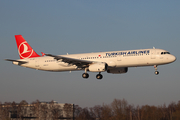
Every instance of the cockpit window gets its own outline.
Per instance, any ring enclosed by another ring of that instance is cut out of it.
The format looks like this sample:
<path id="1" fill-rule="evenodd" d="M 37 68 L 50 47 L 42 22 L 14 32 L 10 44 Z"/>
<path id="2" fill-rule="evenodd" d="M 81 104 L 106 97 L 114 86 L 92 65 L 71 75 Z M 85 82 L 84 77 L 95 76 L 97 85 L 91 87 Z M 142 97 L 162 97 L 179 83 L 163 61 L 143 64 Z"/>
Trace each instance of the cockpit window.
<path id="1" fill-rule="evenodd" d="M 166 54 L 171 54 L 168 52 L 161 52 L 161 55 Z"/>

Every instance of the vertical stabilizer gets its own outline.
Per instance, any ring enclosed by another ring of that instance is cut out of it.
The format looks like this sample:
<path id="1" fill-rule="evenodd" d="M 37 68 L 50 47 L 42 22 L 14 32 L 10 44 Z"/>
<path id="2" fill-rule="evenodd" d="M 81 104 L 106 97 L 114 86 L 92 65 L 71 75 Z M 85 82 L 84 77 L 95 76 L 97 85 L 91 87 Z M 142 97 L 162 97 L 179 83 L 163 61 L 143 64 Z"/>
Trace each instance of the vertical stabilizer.
<path id="1" fill-rule="evenodd" d="M 22 36 L 23 35 L 15 35 L 16 42 L 17 44 L 17 48 L 19 53 L 20 59 L 28 58 L 39 57 L 41 56 L 37 54 L 31 47 L 27 42 Z"/>

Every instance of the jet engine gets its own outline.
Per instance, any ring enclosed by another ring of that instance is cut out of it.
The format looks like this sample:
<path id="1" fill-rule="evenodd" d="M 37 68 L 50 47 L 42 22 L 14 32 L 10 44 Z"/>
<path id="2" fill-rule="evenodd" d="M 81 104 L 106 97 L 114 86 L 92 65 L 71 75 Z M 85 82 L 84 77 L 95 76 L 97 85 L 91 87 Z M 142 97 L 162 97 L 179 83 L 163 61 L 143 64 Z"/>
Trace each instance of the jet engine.
<path id="1" fill-rule="evenodd" d="M 122 67 L 124 68 L 118 68 L 108 69 L 107 72 L 109 73 L 116 74 L 120 74 L 125 73 L 129 70 L 128 69 L 127 67 Z"/>
<path id="2" fill-rule="evenodd" d="M 107 71 L 108 67 L 109 66 L 105 63 L 93 63 L 95 64 L 91 64 L 89 67 L 89 71 L 94 72 L 100 72 Z"/>

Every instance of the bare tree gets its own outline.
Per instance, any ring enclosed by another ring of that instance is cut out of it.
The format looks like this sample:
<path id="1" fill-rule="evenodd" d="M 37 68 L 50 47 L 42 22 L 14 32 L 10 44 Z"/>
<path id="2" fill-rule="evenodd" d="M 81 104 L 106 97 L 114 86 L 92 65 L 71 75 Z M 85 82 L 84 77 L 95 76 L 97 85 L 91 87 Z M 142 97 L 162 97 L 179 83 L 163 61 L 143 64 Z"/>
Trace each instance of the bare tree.
<path id="1" fill-rule="evenodd" d="M 168 115 L 167 114 L 167 109 L 166 104 L 164 104 L 158 107 L 159 111 L 159 112 L 161 115 L 161 119 L 163 120 L 167 120 Z"/>
<path id="2" fill-rule="evenodd" d="M 94 107 L 90 108 L 88 109 L 90 109 L 90 113 L 93 118 L 96 119 L 100 119 L 101 117 L 102 111 L 102 107 L 99 105 L 95 105 Z"/>
<path id="3" fill-rule="evenodd" d="M 135 108 L 134 113 L 134 118 L 137 120 L 143 120 L 142 117 L 143 119 L 144 112 L 142 108 L 141 110 L 141 107 L 139 105 Z"/>
<path id="4" fill-rule="evenodd" d="M 10 118 L 11 112 L 10 114 L 11 108 L 11 103 L 9 102 L 5 102 L 4 105 L 1 105 L 2 111 L 1 110 L 2 114 L 2 115 L 1 119 L 4 120 L 9 120 Z"/>
<path id="5" fill-rule="evenodd" d="M 40 104 L 40 109 L 41 115 L 41 119 L 46 120 L 48 116 L 49 112 L 48 106 L 47 103 L 44 103 Z"/>
<path id="6" fill-rule="evenodd" d="M 122 119 L 120 120 L 125 120 L 127 116 L 126 117 L 127 113 L 126 112 L 128 111 L 126 111 L 128 103 L 125 99 L 121 100 L 115 99 L 114 100 L 111 105 L 112 107 L 113 112 L 114 114 L 114 118 L 117 120 Z"/>
<path id="7" fill-rule="evenodd" d="M 64 104 L 63 111 L 65 112 L 65 116 L 68 118 L 73 117 L 73 106 L 70 104 L 66 104 L 68 103 Z"/>
<path id="8" fill-rule="evenodd" d="M 2 119 L 3 115 L 2 117 L 3 113 L 3 109 L 1 101 L 0 104 L 0 120 L 2 120 Z"/>
<path id="9" fill-rule="evenodd" d="M 126 114 L 127 112 L 127 117 L 125 117 L 129 120 L 133 120 L 133 116 L 135 116 L 135 114 L 134 105 L 128 105 L 126 109 L 127 110 Z"/>
<path id="10" fill-rule="evenodd" d="M 93 120 L 93 117 L 91 116 L 89 111 L 88 108 L 84 108 L 83 110 L 82 108 L 81 118 L 80 116 L 81 119 L 79 120 Z"/>
<path id="11" fill-rule="evenodd" d="M 11 112 L 11 117 L 13 118 L 17 118 L 17 108 L 18 108 L 17 104 L 13 101 L 11 104 L 12 109 Z"/>
<path id="12" fill-rule="evenodd" d="M 31 103 L 31 108 L 30 108 L 32 112 L 32 113 L 34 116 L 35 118 L 36 116 L 37 120 L 38 120 L 42 119 L 40 117 L 40 104 L 39 100 L 37 100 Z"/>
<path id="13" fill-rule="evenodd" d="M 76 120 L 78 120 L 78 119 L 82 112 L 82 108 L 77 105 L 75 105 L 74 108 L 74 116 Z"/>
<path id="14" fill-rule="evenodd" d="M 18 105 L 17 109 L 18 117 L 23 120 L 23 118 L 27 115 L 27 111 L 28 103 L 24 100 L 22 100 Z"/>
<path id="15" fill-rule="evenodd" d="M 114 115 L 112 109 L 110 105 L 107 105 L 103 104 L 102 107 L 101 117 L 100 120 L 113 120 L 114 118 L 113 119 Z"/>
<path id="16" fill-rule="evenodd" d="M 171 102 L 168 107 L 169 119 L 172 120 L 173 120 L 173 112 L 175 112 L 175 108 L 176 106 L 175 102 Z"/>
<path id="17" fill-rule="evenodd" d="M 62 109 L 60 105 L 55 103 L 53 102 L 55 101 L 51 101 L 50 104 L 50 108 L 49 108 L 51 113 L 51 117 L 53 120 L 56 119 L 62 118 L 63 114 L 62 116 Z"/>
<path id="18" fill-rule="evenodd" d="M 175 108 L 175 112 L 173 112 L 173 116 L 172 114 L 173 118 L 172 116 L 173 120 L 179 120 L 180 118 L 180 101 L 177 102 L 179 103 L 177 103 Z"/>

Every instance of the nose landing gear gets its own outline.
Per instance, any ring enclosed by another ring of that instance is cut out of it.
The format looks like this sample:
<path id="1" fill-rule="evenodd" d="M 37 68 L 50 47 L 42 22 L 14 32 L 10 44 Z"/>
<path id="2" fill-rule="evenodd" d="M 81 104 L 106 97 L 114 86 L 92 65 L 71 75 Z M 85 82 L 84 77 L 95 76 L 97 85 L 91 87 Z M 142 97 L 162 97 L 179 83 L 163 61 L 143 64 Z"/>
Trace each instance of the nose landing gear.
<path id="1" fill-rule="evenodd" d="M 159 71 L 157 71 L 153 72 L 157 75 L 159 74 Z"/>
<path id="2" fill-rule="evenodd" d="M 156 74 L 154 75 L 158 75 L 159 73 L 159 71 L 157 71 L 157 65 L 154 65 L 155 71 L 154 73 Z"/>

